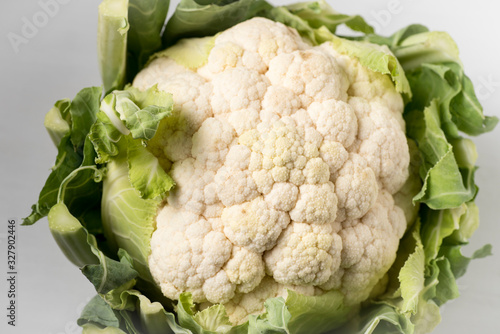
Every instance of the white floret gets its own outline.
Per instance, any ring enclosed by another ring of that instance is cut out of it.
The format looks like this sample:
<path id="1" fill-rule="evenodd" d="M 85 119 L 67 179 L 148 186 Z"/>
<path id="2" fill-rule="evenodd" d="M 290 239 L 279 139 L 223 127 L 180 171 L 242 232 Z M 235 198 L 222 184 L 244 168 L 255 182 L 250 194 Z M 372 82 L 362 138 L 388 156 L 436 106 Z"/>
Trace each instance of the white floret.
<path id="1" fill-rule="evenodd" d="M 403 235 L 406 228 L 406 222 L 403 210 L 394 205 L 393 197 L 386 191 L 381 191 L 377 200 L 377 204 L 362 218 L 356 222 L 350 223 L 351 226 L 338 232 L 342 239 L 344 247 L 342 251 L 342 266 L 345 270 L 343 275 L 341 291 L 345 294 L 347 302 L 351 304 L 357 303 L 367 298 L 373 288 L 387 271 L 394 261 L 399 244 L 399 240 Z"/>
<path id="2" fill-rule="evenodd" d="M 224 226 L 224 232 L 230 241 L 237 246 L 244 247 L 256 253 L 261 253 L 274 247 L 281 232 L 289 223 L 290 219 L 287 213 L 273 209 L 262 197 L 257 197 L 256 199 L 239 205 L 235 205 L 225 208 L 222 214 L 221 219 Z"/>
<path id="3" fill-rule="evenodd" d="M 358 125 L 356 116 L 351 106 L 345 102 L 333 100 L 328 100 L 321 103 L 317 102 L 312 103 L 307 110 L 311 118 L 314 122 L 318 131 L 323 135 L 325 140 L 333 141 L 341 143 L 345 147 L 349 147 L 353 142 L 355 140 L 358 129 Z"/>
<path id="4" fill-rule="evenodd" d="M 247 293 L 255 289 L 260 283 L 265 274 L 265 266 L 261 254 L 256 253 L 240 247 L 235 246 L 231 257 L 224 267 L 224 269 L 229 279 L 233 284 L 237 285 L 236 290 L 237 293 Z"/>
<path id="5" fill-rule="evenodd" d="M 378 193 L 378 188 L 376 178 L 372 169 L 368 167 L 366 160 L 359 155 L 351 153 L 347 161 L 339 171 L 335 183 L 336 192 L 340 208 L 338 216 L 340 221 L 347 219 L 354 219 L 362 217 L 375 203 Z"/>
<path id="6" fill-rule="evenodd" d="M 291 53 L 283 53 L 273 59 L 270 63 L 269 70 L 266 74 L 272 85 L 284 87 L 291 90 L 295 94 L 300 97 L 303 107 L 306 108 L 313 102 L 322 102 L 331 99 L 345 101 L 347 97 L 347 81 L 342 69 L 336 62 L 334 58 L 325 53 L 315 50 L 309 49 L 307 50 L 295 51 Z"/>
<path id="7" fill-rule="evenodd" d="M 334 230 L 331 224 L 326 224 L 320 225 L 294 222 L 289 225 L 280 238 L 275 248 L 265 253 L 266 271 L 273 276 L 274 280 L 283 284 L 306 285 L 320 285 L 326 282 L 339 267 L 340 263 L 340 252 L 342 248 L 342 239 L 336 234 L 331 232 Z"/>
<path id="8" fill-rule="evenodd" d="M 398 122 L 387 108 L 377 102 L 367 103 L 364 99 L 358 98 L 352 98 L 350 103 L 356 111 L 359 121 L 358 141 L 356 151 L 365 158 L 367 162 L 384 188 L 392 194 L 398 191 L 406 181 L 408 177 L 409 153 L 405 135 Z"/>
<path id="9" fill-rule="evenodd" d="M 181 292 L 187 290 L 191 291 L 195 300 L 215 302 L 228 301 L 234 294 L 235 286 L 228 281 L 226 275 L 221 269 L 231 256 L 232 245 L 223 233 L 213 231 L 210 223 L 197 215 L 166 206 L 157 217 L 158 227 L 151 240 L 151 248 L 150 265 L 153 276 L 160 280 L 160 287 L 166 296 L 173 299 L 178 299 Z M 215 291 L 213 282 L 221 283 L 217 288 L 220 292 Z"/>
<path id="10" fill-rule="evenodd" d="M 238 45 L 243 49 L 249 51 L 259 54 L 263 61 L 266 65 L 279 54 L 285 53 L 289 53 L 295 50 L 309 47 L 300 37 L 296 30 L 290 28 L 280 23 L 273 22 L 266 19 L 257 17 L 239 24 L 221 33 L 216 39 L 216 45 L 229 42 Z"/>
<path id="11" fill-rule="evenodd" d="M 228 123 L 223 120 L 216 118 L 208 118 L 202 125 L 198 131 L 193 135 L 192 156 L 199 162 L 205 165 L 208 170 L 217 170 L 223 165 L 225 157 L 229 150 L 229 146 L 233 141 L 235 135 L 234 130 Z"/>
<path id="12" fill-rule="evenodd" d="M 214 76 L 212 81 L 213 87 L 213 91 L 211 101 L 212 108 L 215 114 L 221 114 L 244 109 L 260 110 L 262 100 L 266 92 L 269 83 L 266 77 L 255 71 L 247 69 L 243 67 L 238 67 L 220 73 Z"/>
<path id="13" fill-rule="evenodd" d="M 314 184 L 305 184 L 300 187 L 300 195 L 295 207 L 290 212 L 290 216 L 293 221 L 300 222 L 304 222 L 318 224 L 325 224 L 334 222 L 336 218 L 337 208 L 337 196 L 336 196 L 333 183 L 328 182 L 320 185 Z"/>

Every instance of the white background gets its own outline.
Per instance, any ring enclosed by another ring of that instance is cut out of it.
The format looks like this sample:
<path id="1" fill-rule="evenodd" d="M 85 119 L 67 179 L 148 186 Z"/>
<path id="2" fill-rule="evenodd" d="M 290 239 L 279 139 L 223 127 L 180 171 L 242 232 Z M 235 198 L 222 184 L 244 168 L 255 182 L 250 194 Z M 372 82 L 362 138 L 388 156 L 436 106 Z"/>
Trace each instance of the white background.
<path id="1" fill-rule="evenodd" d="M 83 306 L 94 294 L 93 287 L 78 270 L 66 260 L 53 241 L 45 218 L 32 227 L 18 227 L 18 297 L 17 327 L 6 326 L 7 289 L 6 274 L 6 227 L 8 219 L 15 218 L 18 222 L 30 212 L 30 205 L 34 203 L 55 159 L 56 151 L 43 126 L 43 117 L 57 99 L 66 97 L 71 98 L 83 87 L 100 84 L 96 52 L 97 0 L 56 0 L 61 4 L 44 20 L 42 4 L 37 0 L 2 0 L 0 7 L 0 133 L 1 161 L 0 168 L 0 333 L 79 334 L 76 321 Z M 464 1 L 425 1 L 382 0 L 336 1 L 328 0 L 338 11 L 349 14 L 361 14 L 383 34 L 388 35 L 409 23 L 421 23 L 434 30 L 447 30 L 458 43 L 466 71 L 476 85 L 486 114 L 500 116 L 500 45 L 499 41 L 500 23 L 498 16 L 500 2 L 488 0 Z M 445 305 L 442 309 L 443 320 L 434 333 L 497 333 L 500 313 L 500 255 L 495 255 L 472 263 L 466 276 L 458 281 L 461 297 Z M 476 140 L 479 156 L 476 178 L 480 188 L 477 203 L 481 211 L 481 226 L 465 249 L 467 256 L 485 243 L 492 243 L 494 254 L 500 254 L 500 223 L 497 218 L 500 205 L 500 157 L 499 152 L 500 128 Z M 41 27 L 25 35 L 24 43 L 14 47 L 7 36 L 13 33 L 23 37 L 23 26 L 36 20 Z M 274 1 L 275 4 L 283 4 L 289 1 Z"/>

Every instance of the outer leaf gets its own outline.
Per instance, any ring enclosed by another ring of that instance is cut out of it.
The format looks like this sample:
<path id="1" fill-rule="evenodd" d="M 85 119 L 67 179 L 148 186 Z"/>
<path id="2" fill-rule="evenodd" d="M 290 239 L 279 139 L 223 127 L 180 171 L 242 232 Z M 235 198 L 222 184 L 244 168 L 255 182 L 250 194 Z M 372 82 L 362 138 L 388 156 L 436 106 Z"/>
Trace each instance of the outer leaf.
<path id="1" fill-rule="evenodd" d="M 456 44 L 450 36 L 446 33 L 433 31 L 434 32 L 425 32 L 403 36 L 399 39 L 398 47 L 395 53 L 405 70 L 411 70 L 417 68 L 426 63 L 432 64 L 439 63 L 446 63 L 451 62 L 461 64 L 458 48 Z"/>
<path id="2" fill-rule="evenodd" d="M 89 134 L 89 138 L 92 142 L 97 153 L 96 163 L 105 163 L 110 160 L 111 157 L 118 155 L 118 143 L 122 136 L 122 134 L 113 124 L 105 112 L 102 111 L 97 114 L 97 120 L 93 125 Z"/>
<path id="3" fill-rule="evenodd" d="M 440 250 L 440 254 L 446 257 L 450 263 L 450 268 L 456 279 L 464 275 L 471 260 L 476 259 L 483 258 L 491 255 L 492 246 L 488 244 L 481 248 L 476 251 L 471 257 L 467 257 L 461 254 L 461 246 L 453 245 L 443 245 Z"/>
<path id="4" fill-rule="evenodd" d="M 149 271 L 148 264 L 148 258 L 150 250 L 150 242 L 151 236 L 154 230 L 154 219 L 157 213 L 157 209 L 161 202 L 160 199 L 142 199 L 139 193 L 132 185 L 129 180 L 129 173 L 127 160 L 125 152 L 112 159 L 107 165 L 108 171 L 103 183 L 102 210 L 102 216 L 104 231 L 111 248 L 117 251 L 119 247 L 125 249 L 134 261 L 134 267 L 139 273 L 141 278 L 154 284 Z"/>
<path id="5" fill-rule="evenodd" d="M 92 125 L 96 121 L 96 116 L 99 111 L 100 102 L 102 89 L 99 87 L 89 87 L 81 90 L 72 101 L 69 108 L 69 112 L 71 115 L 71 140 L 75 148 L 83 147 L 83 145 Z"/>
<path id="6" fill-rule="evenodd" d="M 248 334 L 254 334 L 262 333 L 271 334 L 287 334 L 291 333 L 288 326 L 291 316 L 290 312 L 289 312 L 284 299 L 280 297 L 276 298 L 267 299 L 264 304 L 267 311 L 263 315 L 249 317 L 249 327 Z"/>
<path id="7" fill-rule="evenodd" d="M 424 245 L 426 259 L 429 261 L 436 258 L 444 238 L 450 236 L 454 231 L 459 229 L 461 217 L 466 213 L 467 207 L 464 203 L 462 205 L 456 208 L 436 211 L 424 207 L 421 214 L 422 224 L 421 232 L 422 242 Z"/>
<path id="8" fill-rule="evenodd" d="M 459 295 L 458 287 L 457 286 L 455 277 L 452 272 L 450 262 L 445 257 L 444 259 L 438 260 L 437 264 L 439 268 L 439 273 L 438 280 L 439 282 L 436 287 L 436 295 L 435 300 L 439 306 L 450 300 L 457 298 Z"/>
<path id="9" fill-rule="evenodd" d="M 247 0 L 232 1 L 210 0 L 181 0 L 166 26 L 163 36 L 164 45 L 169 46 L 175 43 L 177 40 L 188 37 L 198 37 L 211 36 L 255 15 L 258 7 L 262 6 L 266 7 L 271 6 L 263 1 Z"/>
<path id="10" fill-rule="evenodd" d="M 78 220 L 70 213 L 65 204 L 61 202 L 52 207 L 48 215 L 49 226 L 51 233 L 59 247 L 70 261 L 78 267 L 82 267 L 88 264 L 95 264 L 99 263 L 98 259 L 89 246 L 89 238 L 92 238 Z"/>
<path id="11" fill-rule="evenodd" d="M 89 279 L 95 287 L 97 292 L 101 294 L 105 294 L 123 285 L 128 283 L 136 278 L 138 274 L 131 266 L 125 263 L 116 261 L 107 257 L 102 254 L 98 254 L 99 258 L 100 264 L 92 265 L 92 264 L 84 266 L 82 269 L 83 274 Z"/>
<path id="12" fill-rule="evenodd" d="M 450 111 L 458 128 L 465 133 L 476 136 L 484 133 L 492 131 L 498 122 L 498 118 L 494 117 L 485 117 L 483 114 L 483 110 L 475 94 L 472 83 L 468 77 L 464 76 L 463 75 L 461 84 L 462 90 L 452 99 L 450 107 Z"/>
<path id="13" fill-rule="evenodd" d="M 231 324 L 227 316 L 224 306 L 218 305 L 208 308 L 195 314 L 194 310 L 195 306 L 190 293 L 182 293 L 179 298 L 179 302 L 177 306 L 177 313 L 180 325 L 186 329 L 196 334 L 204 334 L 227 333 L 231 328 Z"/>
<path id="14" fill-rule="evenodd" d="M 409 113 L 406 118 L 408 123 L 407 130 L 410 137 L 416 140 L 423 159 L 423 164 L 421 168 L 421 176 L 424 180 L 424 184 L 420 193 L 413 200 L 426 203 L 431 209 L 441 209 L 457 207 L 464 203 L 473 199 L 477 191 L 473 178 L 473 173 L 468 173 L 466 178 L 461 174 L 453 152 L 453 148 L 449 143 L 441 127 L 438 110 L 437 102 L 433 101 L 429 107 L 425 109 L 423 113 L 416 111 Z"/>
<path id="15" fill-rule="evenodd" d="M 477 99 L 471 82 L 463 71 L 463 67 L 458 55 L 458 49 L 455 43 L 449 35 L 443 32 L 428 32 L 419 27 L 411 26 L 393 35 L 392 49 L 406 71 L 413 90 L 416 96 L 412 105 L 419 104 L 419 109 L 425 108 L 434 99 L 439 99 L 441 122 L 445 125 L 444 129 L 449 134 L 456 136 L 456 130 L 450 131 L 447 127 L 452 122 L 454 127 L 470 135 L 478 135 L 492 130 L 498 122 L 497 117 L 484 117 L 482 108 Z"/>
<path id="16" fill-rule="evenodd" d="M 291 14 L 295 15 L 308 22 L 311 28 L 316 29 L 324 26 L 333 33 L 335 33 L 338 26 L 344 24 L 352 30 L 368 34 L 374 33 L 374 29 L 361 17 L 358 15 L 351 16 L 342 14 L 333 10 L 327 2 L 323 0 L 315 2 L 303 2 L 285 6 L 285 7 Z"/>
<path id="17" fill-rule="evenodd" d="M 179 334 L 190 334 L 192 332 L 179 326 L 176 322 L 174 314 L 166 311 L 160 302 L 152 302 L 140 292 L 136 290 L 130 289 L 120 292 L 120 303 L 114 305 L 113 301 L 107 301 L 113 309 L 121 310 L 125 309 L 122 305 L 131 305 L 133 310 L 138 314 L 139 322 L 142 328 L 142 333 L 155 334 L 168 334 L 172 333 Z"/>
<path id="18" fill-rule="evenodd" d="M 403 69 L 398 60 L 392 53 L 388 47 L 365 43 L 356 41 L 352 41 L 335 36 L 325 28 L 320 28 L 315 31 L 317 42 L 330 42 L 333 48 L 342 54 L 345 54 L 358 60 L 364 66 L 376 72 L 390 75 L 396 87 L 397 91 L 403 94 L 408 98 L 411 98 L 412 94 L 409 84 Z"/>
<path id="19" fill-rule="evenodd" d="M 335 291 L 330 291 L 320 296 L 305 296 L 289 290 L 286 302 L 287 308 L 291 315 L 291 318 L 288 324 L 291 333 L 305 333 L 310 332 L 319 333 L 336 328 L 344 324 L 357 310 L 357 306 L 347 307 L 344 303 L 344 298 L 341 292 Z"/>
<path id="20" fill-rule="evenodd" d="M 351 331 L 352 332 L 363 334 L 410 334 L 414 333 L 414 325 L 409 320 L 409 319 L 399 312 L 392 306 L 384 304 L 380 304 L 378 305 L 374 305 L 364 310 L 363 311 L 360 322 L 362 326 Z M 346 333 L 341 331 L 339 334 Z"/>
<path id="21" fill-rule="evenodd" d="M 167 14 L 170 0 L 129 0 L 128 14 L 128 18 L 130 25 L 127 38 L 127 48 L 129 55 L 127 59 L 128 65 L 127 69 L 129 81 L 133 79 L 137 73 L 146 63 L 151 55 L 162 47 L 161 36 L 161 32 L 164 25 Z"/>
<path id="22" fill-rule="evenodd" d="M 61 140 L 70 130 L 71 118 L 69 114 L 69 107 L 72 101 L 68 99 L 64 99 L 56 102 L 53 108 L 51 108 L 45 117 L 44 121 L 44 125 L 48 132 L 56 147 L 58 146 Z"/>
<path id="23" fill-rule="evenodd" d="M 60 186 L 63 181 L 67 177 L 76 169 L 82 166 L 89 166 L 94 165 L 94 160 L 95 154 L 92 148 L 90 141 L 86 140 L 83 148 L 79 148 L 84 152 L 76 152 L 70 140 L 70 133 L 68 132 L 62 139 L 58 148 L 58 154 L 55 165 L 45 184 L 40 193 L 38 201 L 32 208 L 32 212 L 30 216 L 24 219 L 24 224 L 30 225 L 48 214 L 51 207 L 56 204 Z M 94 181 L 94 171 L 88 170 L 84 170 L 73 178 L 66 187 L 63 199 L 67 199 L 66 204 L 72 214 L 79 218 L 85 215 L 99 205 L 100 199 L 101 185 Z"/>
<path id="24" fill-rule="evenodd" d="M 454 231 L 451 236 L 446 239 L 446 244 L 458 244 L 458 245 L 467 243 L 470 238 L 479 225 L 479 211 L 477 207 L 474 202 L 466 202 L 466 211 L 464 215 L 460 217 L 459 228 Z"/>
<path id="25" fill-rule="evenodd" d="M 172 46 L 153 55 L 150 59 L 150 61 L 156 58 L 165 57 L 169 57 L 181 66 L 194 70 L 206 64 L 209 55 L 214 45 L 216 36 L 215 36 L 211 36 L 199 38 L 192 38 L 182 39 Z"/>
<path id="26" fill-rule="evenodd" d="M 135 88 L 131 87 L 124 91 L 117 91 L 113 93 L 116 97 L 115 109 L 124 123 L 134 139 L 143 139 L 148 140 L 154 137 L 160 121 L 171 114 L 173 107 L 173 102 L 171 94 L 159 90 L 154 86 L 143 92 Z"/>
<path id="27" fill-rule="evenodd" d="M 415 251 L 410 255 L 401 269 L 398 278 L 400 282 L 401 296 L 403 300 L 402 308 L 402 312 L 412 314 L 416 313 L 421 294 L 425 285 L 425 255 L 423 246 L 420 240 L 420 237 L 418 233 L 418 224 L 417 227 L 412 234 L 416 242 Z"/>
<path id="28" fill-rule="evenodd" d="M 104 92 L 107 93 L 115 89 L 121 89 L 125 83 L 126 67 L 127 39 L 127 33 L 129 29 L 128 16 L 128 0 L 104 0 L 99 7 L 98 34 L 98 56 L 101 75 L 104 87 Z"/>
<path id="29" fill-rule="evenodd" d="M 94 324 L 98 324 L 105 327 L 111 327 L 118 328 L 120 324 L 118 317 L 112 309 L 101 297 L 97 295 L 90 300 L 83 310 L 81 315 L 77 322 L 81 326 L 88 323 Z"/>
<path id="30" fill-rule="evenodd" d="M 150 152 L 138 141 L 129 139 L 127 147 L 129 174 L 130 183 L 140 192 L 142 198 L 147 199 L 153 199 L 159 197 L 164 197 L 167 192 L 172 189 L 175 183 L 171 177 L 164 171 L 156 157 Z"/>

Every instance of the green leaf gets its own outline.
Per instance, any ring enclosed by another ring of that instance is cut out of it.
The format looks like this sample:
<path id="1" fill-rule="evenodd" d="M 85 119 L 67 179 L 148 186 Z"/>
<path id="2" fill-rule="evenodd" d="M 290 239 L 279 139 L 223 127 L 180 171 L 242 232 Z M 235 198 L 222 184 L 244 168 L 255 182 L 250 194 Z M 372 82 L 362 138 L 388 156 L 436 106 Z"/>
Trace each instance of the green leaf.
<path id="1" fill-rule="evenodd" d="M 370 44 L 363 42 L 353 41 L 338 37 L 334 35 L 324 27 L 315 30 L 316 39 L 319 43 L 324 42 L 329 42 L 334 49 L 340 53 L 356 59 L 364 66 L 376 72 L 389 75 L 395 84 L 396 90 L 405 95 L 408 99 L 412 97 L 412 91 L 404 71 L 399 61 L 387 46 L 383 45 Z"/>
<path id="2" fill-rule="evenodd" d="M 179 334 L 193 334 L 189 330 L 181 327 L 176 322 L 174 314 L 165 310 L 162 304 L 158 302 L 153 302 L 140 292 L 134 289 L 129 289 L 120 292 L 120 302 L 116 305 L 113 300 L 108 300 L 108 302 L 113 309 L 119 310 L 123 310 L 125 305 L 131 305 L 132 307 L 130 311 L 134 310 L 143 331 L 140 333 L 157 334 L 168 334 L 172 333 Z"/>
<path id="3" fill-rule="evenodd" d="M 199 38 L 192 38 L 182 39 L 172 46 L 153 55 L 150 59 L 150 61 L 157 58 L 166 57 L 170 58 L 183 67 L 195 70 L 206 64 L 209 55 L 215 43 L 216 34 L 215 36 L 211 36 Z"/>
<path id="4" fill-rule="evenodd" d="M 154 137 L 159 125 L 160 121 L 164 118 L 171 115 L 173 104 L 171 94 L 160 91 L 155 86 L 143 92 L 135 88 L 131 87 L 124 91 L 115 91 L 105 97 L 101 104 L 100 111 L 97 115 L 97 119 L 91 128 L 89 136 L 98 155 L 96 162 L 101 164 L 107 162 L 119 153 L 118 143 L 123 137 L 132 134 L 133 138 L 148 140 Z"/>
<path id="5" fill-rule="evenodd" d="M 258 316 L 249 316 L 249 328 L 248 333 L 251 334 L 263 333 L 270 334 L 290 334 L 291 332 L 288 327 L 288 323 L 292 317 L 287 307 L 284 299 L 280 297 L 276 298 L 271 298 L 265 301 L 266 312 Z"/>
<path id="6" fill-rule="evenodd" d="M 423 64 L 454 63 L 461 64 L 458 48 L 453 39 L 446 32 L 431 31 L 433 32 L 424 32 L 416 34 L 408 34 L 399 40 L 398 47 L 395 51 L 395 55 L 399 60 L 406 71 L 414 69 L 419 67 Z"/>
<path id="7" fill-rule="evenodd" d="M 190 293 L 182 293 L 179 298 L 179 302 L 177 306 L 177 312 L 179 323 L 182 327 L 197 334 L 205 334 L 226 333 L 230 330 L 232 326 L 227 316 L 224 305 L 215 305 L 199 312 L 195 312 L 195 306 Z"/>
<path id="8" fill-rule="evenodd" d="M 122 134 L 113 124 L 105 112 L 102 111 L 97 114 L 97 120 L 93 125 L 89 134 L 89 138 L 92 142 L 97 155 L 96 163 L 103 164 L 110 160 L 111 157 L 118 155 L 118 143 L 122 136 Z"/>
<path id="9" fill-rule="evenodd" d="M 412 234 L 417 241 L 417 244 L 415 250 L 408 258 L 404 265 L 401 269 L 398 277 L 400 282 L 401 296 L 403 300 L 402 308 L 402 312 L 414 314 L 417 312 L 418 304 L 421 297 L 421 293 L 425 285 L 425 275 L 424 277 L 426 259 L 423 246 L 416 231 Z"/>
<path id="10" fill-rule="evenodd" d="M 89 87 L 81 90 L 72 101 L 69 108 L 69 112 L 71 115 L 71 140 L 76 149 L 83 146 L 86 138 L 92 125 L 96 121 L 96 116 L 99 111 L 100 102 L 102 89 L 99 87 Z"/>
<path id="11" fill-rule="evenodd" d="M 129 174 L 129 178 L 131 183 L 139 192 L 144 199 L 153 199 L 159 197 L 164 197 L 167 193 L 175 184 L 172 178 L 164 171 L 156 157 L 150 152 L 138 141 L 129 139 L 127 147 Z"/>
<path id="12" fill-rule="evenodd" d="M 419 201 L 425 203 L 432 209 L 443 209 L 457 207 L 463 203 L 469 201 L 475 197 L 478 188 L 474 185 L 473 170 L 463 174 L 461 173 L 453 152 L 453 148 L 447 139 L 441 127 L 437 102 L 435 100 L 422 112 L 415 110 L 406 115 L 407 127 L 408 135 L 416 141 L 420 150 L 423 162 L 421 169 L 421 176 L 424 181 L 424 184 L 419 194 L 414 197 L 414 201 Z"/>
<path id="13" fill-rule="evenodd" d="M 48 132 L 56 147 L 58 146 L 61 140 L 70 130 L 71 117 L 69 113 L 69 107 L 71 103 L 71 99 L 64 99 L 56 102 L 53 108 L 51 108 L 45 117 L 44 121 L 44 125 Z"/>
<path id="14" fill-rule="evenodd" d="M 339 327 L 349 319 L 357 310 L 357 306 L 345 306 L 343 294 L 334 290 L 326 293 L 320 296 L 305 296 L 289 290 L 286 301 L 286 305 L 291 317 L 288 326 L 291 333 L 303 333 L 312 332 L 319 333 Z"/>
<path id="15" fill-rule="evenodd" d="M 127 49 L 128 53 L 127 64 L 127 69 L 129 81 L 133 79 L 138 72 L 146 63 L 151 55 L 162 47 L 161 36 L 161 32 L 164 25 L 167 14 L 170 0 L 129 0 L 128 11 L 128 18 L 130 26 L 127 38 Z"/>
<path id="16" fill-rule="evenodd" d="M 129 29 L 128 16 L 128 10 L 129 0 L 105 0 L 99 5 L 97 49 L 101 75 L 104 87 L 104 91 L 106 94 L 115 89 L 122 89 L 126 78 L 127 33 Z"/>
<path id="17" fill-rule="evenodd" d="M 52 133 L 53 140 L 58 142 L 58 152 L 55 164 L 45 184 L 40 193 L 37 203 L 32 206 L 32 212 L 29 217 L 24 219 L 24 224 L 31 225 L 48 214 L 51 207 L 57 203 L 57 197 L 61 183 L 78 167 L 94 165 L 95 153 L 90 142 L 87 138 L 88 133 L 97 113 L 100 96 L 100 88 L 91 87 L 82 89 L 71 102 L 64 100 L 58 101 L 46 117 L 49 133 Z M 72 214 L 80 218 L 99 205 L 99 199 L 102 186 L 94 182 L 94 171 L 86 170 L 75 176 L 65 188 L 66 204 Z M 86 203 L 81 205 L 82 201 Z"/>
<path id="18" fill-rule="evenodd" d="M 456 279 L 464 275 L 471 260 L 483 258 L 492 255 L 492 247 L 490 244 L 486 244 L 481 248 L 475 251 L 471 257 L 467 257 L 461 254 L 461 245 L 443 245 L 440 250 L 440 255 L 446 257 L 450 263 L 450 268 Z"/>
<path id="19" fill-rule="evenodd" d="M 149 271 L 148 262 L 148 258 L 150 251 L 150 240 L 154 229 L 157 210 L 161 202 L 160 198 L 154 199 L 145 199 L 141 198 L 140 193 L 131 184 L 129 178 L 129 172 L 126 152 L 122 152 L 107 164 L 107 175 L 103 182 L 102 209 L 102 218 L 104 230 L 110 248 L 116 251 L 120 248 L 125 249 L 134 261 L 134 267 L 139 273 L 141 278 L 149 282 L 154 286 L 154 282 Z"/>
<path id="20" fill-rule="evenodd" d="M 422 225 L 421 232 L 421 236 L 425 251 L 425 257 L 428 263 L 432 259 L 436 258 L 443 241 L 447 237 L 451 235 L 454 231 L 459 229 L 462 216 L 467 212 L 467 206 L 464 204 L 456 208 L 441 210 L 438 211 L 429 209 L 424 207 L 421 213 Z"/>
<path id="21" fill-rule="evenodd" d="M 216 0 L 181 0 L 168 22 L 165 29 L 163 36 L 164 45 L 169 46 L 173 44 L 180 39 L 190 37 L 198 37 L 211 36 L 232 26 L 254 16 L 262 7 L 271 6 L 263 1 L 247 0 L 232 1 Z"/>
<path id="22" fill-rule="evenodd" d="M 155 86 L 154 86 L 145 91 L 141 91 L 133 87 L 129 87 L 124 91 L 116 91 L 112 94 L 116 96 L 116 102 L 114 106 L 122 121 L 124 121 L 127 128 L 135 139 L 143 139 L 148 140 L 154 137 L 160 121 L 164 118 L 171 115 L 173 107 L 173 100 L 171 94 L 161 91 Z"/>
<path id="23" fill-rule="evenodd" d="M 32 208 L 32 213 L 24 220 L 24 224 L 31 225 L 48 214 L 51 207 L 56 204 L 60 186 L 63 181 L 75 170 L 82 166 L 87 166 L 94 165 L 94 153 L 91 142 L 86 139 L 82 153 L 76 152 L 70 140 L 70 134 L 69 132 L 62 138 L 58 148 L 58 153 L 55 165 L 45 184 L 40 193 L 38 201 Z M 84 170 L 73 177 L 66 187 L 63 199 L 66 199 L 66 204 L 72 214 L 79 218 L 85 215 L 90 211 L 94 210 L 100 203 L 100 195 L 102 191 L 102 185 L 94 181 L 94 170 Z"/>
<path id="24" fill-rule="evenodd" d="M 324 0 L 319 0 L 321 1 L 296 3 L 294 4 L 284 6 L 291 14 L 295 15 L 308 23 L 311 28 L 316 29 L 320 28 L 324 26 L 333 33 L 335 33 L 338 26 L 344 24 L 354 31 L 361 32 L 365 34 L 370 34 L 374 33 L 374 29 L 359 15 L 348 15 L 342 14 L 336 11 Z"/>
<path id="25" fill-rule="evenodd" d="M 485 133 L 492 131 L 498 123 L 498 117 L 485 117 L 483 114 L 483 110 L 475 94 L 474 88 L 469 78 L 463 75 L 461 84 L 462 90 L 450 101 L 450 111 L 454 121 L 460 130 L 467 134 L 476 136 Z"/>
<path id="26" fill-rule="evenodd" d="M 459 293 L 455 277 L 452 272 L 450 262 L 445 258 L 436 260 L 437 265 L 439 268 L 439 273 L 438 280 L 439 282 L 436 287 L 436 296 L 434 299 L 437 303 L 438 306 L 443 304 L 448 301 L 457 298 L 459 295 Z"/>
<path id="27" fill-rule="evenodd" d="M 110 259 L 102 254 L 99 255 L 100 264 L 90 264 L 83 267 L 82 272 L 92 283 L 95 287 L 97 292 L 101 294 L 105 294 L 126 284 L 135 279 L 138 274 L 129 264 Z"/>
<path id="28" fill-rule="evenodd" d="M 119 328 L 120 322 L 117 316 L 113 310 L 101 297 L 97 295 L 90 300 L 84 308 L 80 317 L 77 321 L 78 325 L 82 326 L 88 323 L 93 324 L 97 324 L 104 327 L 112 327 Z"/>
<path id="29" fill-rule="evenodd" d="M 360 327 L 350 331 L 353 332 L 363 334 L 410 334 L 414 333 L 414 326 L 409 319 L 392 306 L 384 304 L 375 304 L 363 310 L 361 314 Z M 347 333 L 342 331 L 338 333 L 340 334 Z"/>
<path id="30" fill-rule="evenodd" d="M 89 246 L 89 238 L 92 238 L 79 221 L 70 213 L 65 204 L 61 202 L 52 207 L 48 215 L 48 219 L 50 231 L 59 247 L 69 260 L 78 267 L 82 267 L 89 264 L 95 264 L 99 263 L 98 259 Z"/>

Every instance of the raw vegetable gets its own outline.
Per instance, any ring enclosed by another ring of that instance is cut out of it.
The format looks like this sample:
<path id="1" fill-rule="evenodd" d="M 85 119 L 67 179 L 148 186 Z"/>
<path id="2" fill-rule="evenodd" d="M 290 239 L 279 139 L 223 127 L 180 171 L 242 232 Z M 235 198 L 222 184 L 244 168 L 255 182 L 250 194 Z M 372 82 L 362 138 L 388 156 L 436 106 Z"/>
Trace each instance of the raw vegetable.
<path id="1" fill-rule="evenodd" d="M 459 133 L 475 136 L 493 129 L 498 119 L 485 116 L 459 59 L 456 45 L 448 35 L 414 24 L 388 37 L 378 36 L 361 17 L 338 14 L 324 2 L 301 3 L 279 8 L 258 0 L 223 2 L 181 1 L 162 31 L 169 3 L 164 1 L 105 0 L 100 6 L 99 53 L 105 91 L 95 87 L 82 89 L 73 100 L 59 100 L 46 116 L 45 124 L 59 151 L 56 163 L 26 224 L 31 224 L 48 214 L 50 231 L 65 254 L 94 285 L 98 294 L 84 310 L 79 322 L 87 333 L 320 333 L 331 330 L 341 333 L 426 333 L 440 323 L 439 306 L 459 295 L 455 279 L 463 275 L 470 260 L 459 253 L 478 225 L 478 210 L 474 203 L 477 190 L 474 180 L 476 154 L 474 144 Z M 352 36 L 337 36 L 336 27 L 343 24 L 357 33 Z M 491 251 L 488 245 L 474 253 L 473 259 L 485 256 Z"/>

